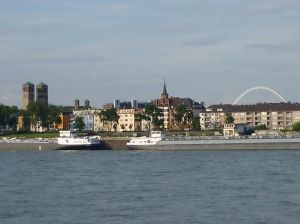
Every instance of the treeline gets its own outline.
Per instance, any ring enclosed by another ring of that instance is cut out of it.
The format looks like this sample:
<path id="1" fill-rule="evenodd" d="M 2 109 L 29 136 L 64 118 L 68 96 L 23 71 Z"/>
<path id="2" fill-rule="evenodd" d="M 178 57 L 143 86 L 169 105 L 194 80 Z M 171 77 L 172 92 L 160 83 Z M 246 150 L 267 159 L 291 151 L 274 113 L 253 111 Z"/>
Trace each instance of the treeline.
<path id="1" fill-rule="evenodd" d="M 19 113 L 19 109 L 15 106 L 8 106 L 1 104 L 0 105 L 0 129 L 1 131 L 12 130 L 12 129 L 14 130 L 16 129 L 17 119 Z"/>
<path id="2" fill-rule="evenodd" d="M 40 126 L 48 130 L 54 127 L 53 126 L 61 123 L 60 113 L 61 114 L 63 110 L 62 106 L 58 106 L 54 105 L 43 106 L 40 102 L 34 102 L 29 104 L 27 110 L 22 110 L 15 106 L 7 106 L 0 103 L 0 131 L 16 131 L 18 122 L 18 116 L 22 120 L 22 124 L 25 129 L 30 130 L 30 127 L 33 127 L 36 132 Z"/>
<path id="3" fill-rule="evenodd" d="M 25 127 L 29 127 L 32 126 L 35 132 L 41 127 L 48 130 L 61 123 L 61 119 L 60 114 L 61 114 L 63 110 L 62 106 L 60 106 L 49 104 L 48 106 L 44 106 L 39 102 L 33 102 L 28 105 L 27 110 L 21 110 L 19 114 L 23 119 L 24 125 Z"/>

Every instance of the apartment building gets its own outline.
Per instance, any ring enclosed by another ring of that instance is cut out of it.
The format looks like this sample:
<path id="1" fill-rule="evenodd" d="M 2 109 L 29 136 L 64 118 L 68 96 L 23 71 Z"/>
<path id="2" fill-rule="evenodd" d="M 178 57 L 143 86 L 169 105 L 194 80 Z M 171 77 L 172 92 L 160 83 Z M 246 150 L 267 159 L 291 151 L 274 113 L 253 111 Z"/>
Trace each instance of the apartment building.
<path id="1" fill-rule="evenodd" d="M 225 104 L 213 105 L 207 108 L 205 112 L 200 113 L 200 125 L 203 130 L 208 129 L 213 129 L 222 128 L 226 122 L 227 114 L 230 114 L 234 119 L 234 124 L 243 124 L 254 127 L 261 125 L 265 125 L 268 129 L 273 130 L 285 130 L 283 129 L 291 130 L 294 124 L 300 121 L 300 103 L 259 103 L 252 105 L 235 105 Z"/>
<path id="2" fill-rule="evenodd" d="M 143 131 L 147 130 L 147 123 L 143 120 L 139 120 L 137 116 L 137 114 L 142 113 L 143 111 L 143 109 L 136 109 L 132 108 L 134 109 L 120 109 L 117 111 L 119 116 L 120 116 L 118 125 L 117 130 L 118 132 L 125 131 Z"/>
<path id="3" fill-rule="evenodd" d="M 85 124 L 85 130 L 88 131 L 93 131 L 94 129 L 94 116 L 96 112 L 96 110 L 94 109 L 85 109 L 83 110 L 74 110 L 72 115 L 71 118 L 71 125 L 72 127 L 72 123 L 76 118 L 77 117 L 82 117 Z"/>

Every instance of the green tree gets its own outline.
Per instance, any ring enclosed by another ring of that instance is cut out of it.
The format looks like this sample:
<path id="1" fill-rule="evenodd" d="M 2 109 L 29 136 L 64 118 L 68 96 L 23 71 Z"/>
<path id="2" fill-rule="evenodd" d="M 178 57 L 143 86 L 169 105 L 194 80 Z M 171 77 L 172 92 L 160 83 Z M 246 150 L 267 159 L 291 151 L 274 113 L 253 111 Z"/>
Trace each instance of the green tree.
<path id="1" fill-rule="evenodd" d="M 53 127 L 55 125 L 61 124 L 62 121 L 60 115 L 62 112 L 62 108 L 61 106 L 51 105 L 51 103 L 48 107 L 48 120 L 49 118 L 48 122 L 51 127 Z"/>
<path id="2" fill-rule="evenodd" d="M 162 109 L 159 108 L 154 106 L 153 104 L 146 104 L 145 108 L 143 113 L 140 113 L 136 115 L 136 119 L 139 121 L 145 120 L 147 123 L 146 127 L 149 131 L 152 129 L 157 130 L 155 129 L 159 129 L 163 127 L 163 116 Z"/>
<path id="3" fill-rule="evenodd" d="M 81 131 L 83 131 L 85 127 L 85 125 L 83 117 L 76 117 L 74 121 L 73 127 L 78 130 Z"/>
<path id="4" fill-rule="evenodd" d="M 124 133 L 125 128 L 126 128 L 124 124 L 119 125 L 121 126 L 121 128 L 123 131 Z"/>
<path id="5" fill-rule="evenodd" d="M 192 129 L 196 131 L 201 130 L 200 121 L 200 117 L 194 117 L 192 123 Z"/>
<path id="6" fill-rule="evenodd" d="M 161 126 L 163 129 L 163 113 L 162 109 L 161 109 L 157 107 L 152 104 L 146 104 L 145 108 L 145 112 L 144 113 L 148 120 L 150 117 L 151 123 L 151 127 L 152 125 L 154 130 L 160 129 Z"/>
<path id="7" fill-rule="evenodd" d="M 192 110 L 187 110 L 186 115 L 185 113 L 184 121 L 185 121 L 184 123 L 186 126 L 187 124 L 190 129 L 192 127 L 193 117 L 194 117 L 193 114 Z"/>
<path id="8" fill-rule="evenodd" d="M 114 124 L 118 124 L 120 116 L 119 118 L 119 116 L 116 109 L 114 108 L 110 108 L 112 109 L 103 110 L 99 113 L 99 117 L 100 117 L 104 124 L 105 125 L 107 126 L 109 131 L 111 132 L 111 130 Z"/>
<path id="9" fill-rule="evenodd" d="M 296 122 L 293 126 L 293 131 L 295 131 L 300 132 L 300 122 Z"/>
<path id="10" fill-rule="evenodd" d="M 184 118 L 187 112 L 187 106 L 182 104 L 181 105 L 177 105 L 175 108 L 175 120 L 177 124 L 180 129 L 183 129 L 184 122 Z"/>
<path id="11" fill-rule="evenodd" d="M 145 120 L 147 122 L 146 129 L 148 129 L 148 131 L 150 131 L 151 125 L 151 117 L 148 115 L 142 113 L 138 113 L 137 115 L 136 113 L 136 120 L 142 122 L 142 120 Z"/>
<path id="12" fill-rule="evenodd" d="M 227 113 L 226 116 L 226 122 L 227 124 L 231 124 L 234 123 L 234 118 L 231 113 Z"/>
<path id="13" fill-rule="evenodd" d="M 49 126 L 48 113 L 48 108 L 43 106 L 40 102 L 34 102 L 29 104 L 27 110 L 29 114 L 30 118 L 30 122 L 33 127 L 34 127 L 35 131 L 35 133 L 40 126 L 49 128 L 47 127 Z"/>
<path id="14" fill-rule="evenodd" d="M 8 106 L 1 104 L 0 105 L 0 128 L 5 129 L 9 128 L 10 129 L 14 130 L 16 129 L 17 119 L 19 113 L 19 109 L 15 106 Z"/>
<path id="15" fill-rule="evenodd" d="M 175 120 L 178 126 L 181 130 L 185 127 L 187 127 L 191 128 L 193 119 L 193 111 L 187 108 L 187 106 L 183 104 L 179 105 L 178 104 L 175 108 Z"/>
<path id="16" fill-rule="evenodd" d="M 117 125 L 118 127 L 117 123 L 114 123 L 113 126 L 114 131 L 117 132 Z"/>
<path id="17" fill-rule="evenodd" d="M 133 125 L 131 123 L 129 126 L 130 131 L 132 131 Z"/>
<path id="18" fill-rule="evenodd" d="M 259 125 L 254 128 L 256 130 L 267 130 L 267 126 L 264 124 L 260 125 Z"/>
<path id="19" fill-rule="evenodd" d="M 26 110 L 20 110 L 19 114 L 18 114 L 23 120 L 23 125 L 25 129 L 29 129 L 30 125 L 30 115 L 28 111 Z"/>

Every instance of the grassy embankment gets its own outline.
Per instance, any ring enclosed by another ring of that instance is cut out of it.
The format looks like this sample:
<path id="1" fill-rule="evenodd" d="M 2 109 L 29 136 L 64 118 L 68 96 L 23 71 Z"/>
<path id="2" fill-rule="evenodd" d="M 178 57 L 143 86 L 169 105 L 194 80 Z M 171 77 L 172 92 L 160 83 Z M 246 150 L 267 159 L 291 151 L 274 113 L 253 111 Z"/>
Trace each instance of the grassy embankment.
<path id="1" fill-rule="evenodd" d="M 5 138 L 12 139 L 10 138 L 24 139 L 41 138 L 57 138 L 59 135 L 59 133 L 15 133 L 11 134 L 6 134 L 0 135 L 0 137 Z"/>

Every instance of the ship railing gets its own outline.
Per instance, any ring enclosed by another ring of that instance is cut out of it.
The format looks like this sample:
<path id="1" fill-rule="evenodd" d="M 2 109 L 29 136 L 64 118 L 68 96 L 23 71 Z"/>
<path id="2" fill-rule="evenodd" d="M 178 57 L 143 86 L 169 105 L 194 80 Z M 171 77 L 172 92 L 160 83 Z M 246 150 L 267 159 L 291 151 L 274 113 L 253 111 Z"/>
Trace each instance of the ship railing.
<path id="1" fill-rule="evenodd" d="M 192 140 L 190 141 L 197 140 L 224 140 L 241 139 L 278 139 L 291 138 L 295 138 L 295 136 L 288 135 L 290 136 L 282 135 L 275 136 L 265 135 L 262 135 L 258 136 L 169 136 L 164 138 L 165 141 L 175 141 Z"/>

